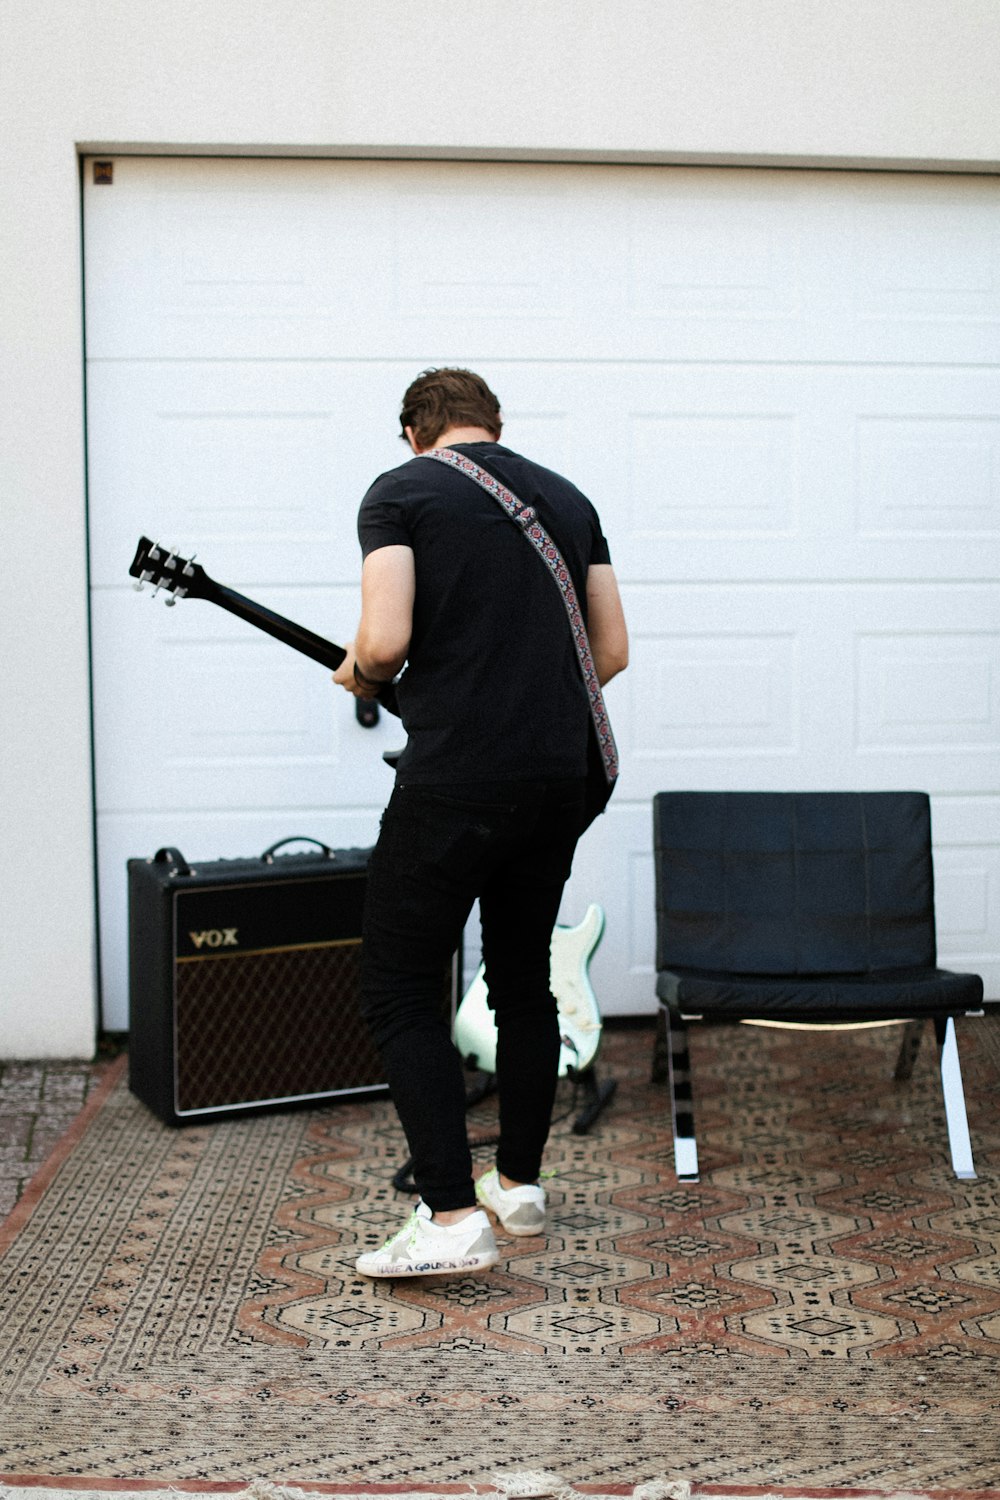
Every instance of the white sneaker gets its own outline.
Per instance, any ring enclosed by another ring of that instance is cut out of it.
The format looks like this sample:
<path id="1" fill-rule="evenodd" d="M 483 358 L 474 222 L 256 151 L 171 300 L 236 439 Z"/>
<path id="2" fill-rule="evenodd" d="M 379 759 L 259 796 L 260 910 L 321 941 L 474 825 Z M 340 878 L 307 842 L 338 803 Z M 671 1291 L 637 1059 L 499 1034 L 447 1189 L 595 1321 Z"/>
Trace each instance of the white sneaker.
<path id="1" fill-rule="evenodd" d="M 356 1268 L 363 1275 L 375 1278 L 398 1278 L 484 1270 L 496 1264 L 499 1258 L 493 1231 L 485 1213 L 479 1209 L 454 1225 L 442 1225 L 433 1220 L 431 1209 L 421 1200 L 407 1222 L 380 1249 L 363 1253 L 356 1259 Z"/>
<path id="2" fill-rule="evenodd" d="M 507 1190 L 500 1183 L 498 1171 L 495 1167 L 482 1176 L 476 1184 L 476 1194 L 480 1202 L 494 1213 L 505 1231 L 514 1236 L 536 1235 L 544 1232 L 546 1220 L 546 1202 L 544 1190 L 539 1185 L 523 1184 Z"/>

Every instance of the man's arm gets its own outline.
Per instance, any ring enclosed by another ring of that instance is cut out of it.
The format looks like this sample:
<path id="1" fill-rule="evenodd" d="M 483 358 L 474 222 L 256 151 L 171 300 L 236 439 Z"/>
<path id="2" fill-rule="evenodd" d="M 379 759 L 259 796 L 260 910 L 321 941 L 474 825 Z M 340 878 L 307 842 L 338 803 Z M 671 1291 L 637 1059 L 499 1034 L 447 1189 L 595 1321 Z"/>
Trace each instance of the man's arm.
<path id="1" fill-rule="evenodd" d="M 616 578 L 611 564 L 592 564 L 588 570 L 586 586 L 588 621 L 587 629 L 598 678 L 602 686 L 627 667 L 629 658 L 628 633 Z"/>
<path id="2" fill-rule="evenodd" d="M 408 545 L 388 545 L 369 553 L 362 567 L 362 614 L 354 641 L 348 644 L 346 659 L 333 675 L 333 681 L 357 697 L 374 698 L 382 682 L 391 680 L 405 663 L 410 644 L 415 586 L 414 553 Z M 366 682 L 358 682 L 355 675 L 355 664 Z"/>

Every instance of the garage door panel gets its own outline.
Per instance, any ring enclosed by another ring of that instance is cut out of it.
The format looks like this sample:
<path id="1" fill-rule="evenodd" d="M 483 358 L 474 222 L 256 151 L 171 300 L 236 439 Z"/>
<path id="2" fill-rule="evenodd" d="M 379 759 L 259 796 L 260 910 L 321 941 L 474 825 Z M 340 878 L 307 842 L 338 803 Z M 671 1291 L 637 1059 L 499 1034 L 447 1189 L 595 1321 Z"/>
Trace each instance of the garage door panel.
<path id="1" fill-rule="evenodd" d="M 278 340 L 288 356 L 307 352 L 318 329 L 352 326 L 359 284 L 368 290 L 368 300 L 386 320 L 393 312 L 397 279 L 391 205 L 370 188 L 370 176 L 356 164 L 342 163 L 335 200 L 328 193 L 329 176 L 315 163 L 289 163 L 196 161 L 151 163 L 126 157 L 115 160 L 113 185 L 93 188 L 88 195 L 87 244 L 91 264 L 101 264 L 102 280 L 89 279 L 87 309 L 92 332 L 87 354 L 90 358 L 268 356 Z"/>
<path id="2" fill-rule="evenodd" d="M 699 415 L 692 413 L 630 413 L 629 434 L 633 471 L 631 531 L 647 537 L 732 537 L 736 534 L 789 540 L 799 528 L 799 420 L 795 414 Z"/>
<path id="3" fill-rule="evenodd" d="M 857 175 L 546 165 L 191 161 L 158 165 L 157 188 L 148 190 L 150 163 L 122 158 L 115 163 L 115 183 L 88 190 L 88 253 L 103 275 L 88 282 L 89 358 L 386 358 L 457 345 L 478 359 L 561 358 L 681 360 L 881 361 L 993 362 L 1000 305 L 1000 217 L 990 180 L 880 176 L 873 188 L 860 187 Z"/>
<path id="4" fill-rule="evenodd" d="M 1000 418 L 940 412 L 903 412 L 882 415 L 860 414 L 857 419 L 857 491 L 859 534 L 862 538 L 909 541 L 933 536 L 951 540 L 981 538 L 995 545 L 1000 534 Z"/>
<path id="5" fill-rule="evenodd" d="M 1000 627 L 982 628 L 998 612 L 992 589 L 830 584 L 789 586 L 669 587 L 664 595 L 653 589 L 628 589 L 625 596 L 632 637 L 632 666 L 623 681 L 624 701 L 614 724 L 624 747 L 623 786 L 629 796 L 646 800 L 677 774 L 691 786 L 760 789 L 917 786 L 932 790 L 978 793 L 992 782 L 1000 748 Z"/>
<path id="6" fill-rule="evenodd" d="M 769 591 L 675 588 L 658 598 L 653 590 L 627 590 L 625 600 L 631 635 L 631 666 L 621 685 L 622 711 L 611 713 L 623 753 L 622 790 L 627 798 L 645 802 L 666 785 L 701 787 L 787 787 L 797 784 L 802 774 L 803 635 L 808 627 L 804 603 L 781 606 Z"/>
<path id="7" fill-rule="evenodd" d="M 394 367 L 280 366 L 183 363 L 165 365 L 99 365 L 89 374 L 89 425 L 107 437 L 93 447 L 90 462 L 92 580 L 99 587 L 123 586 L 140 531 L 161 539 L 188 555 L 195 550 L 211 576 L 243 592 L 263 581 L 302 582 L 355 582 L 358 568 L 356 520 L 358 502 L 376 473 L 401 462 L 406 452 L 393 427 L 404 375 Z M 353 620 L 338 627 L 353 630 Z"/>
<path id="8" fill-rule="evenodd" d="M 622 365 L 601 367 L 598 379 L 590 368 L 566 364 L 542 369 L 518 363 L 489 367 L 503 390 L 506 412 L 542 411 L 555 393 L 567 416 L 523 430 L 513 418 L 506 429 L 510 442 L 531 452 L 530 437 L 545 438 L 580 484 L 604 512 L 610 507 L 616 518 L 613 541 L 616 569 L 628 581 L 741 578 L 969 577 L 971 539 L 979 577 L 1000 569 L 1000 424 L 993 414 L 1000 402 L 997 371 L 853 370 Z"/>
<path id="9" fill-rule="evenodd" d="M 1000 795 L 993 793 L 976 796 L 940 795 L 932 797 L 932 820 L 935 854 L 935 897 L 939 959 L 946 966 L 983 975 L 987 997 L 1000 995 Z"/>
<path id="10" fill-rule="evenodd" d="M 653 863 L 651 850 L 652 820 L 650 808 L 633 804 L 617 792 L 605 814 L 595 821 L 579 846 L 573 872 L 567 885 L 559 915 L 560 922 L 571 924 L 579 921 L 590 902 L 599 902 L 606 915 L 605 934 L 589 965 L 589 976 L 603 1014 L 609 1015 L 647 1014 L 655 1010 L 655 913 Z"/>
<path id="11" fill-rule="evenodd" d="M 380 752 L 401 744 L 400 724 L 389 714 L 371 731 L 357 725 L 351 701 L 332 686 L 327 670 L 205 601 L 182 601 L 174 610 L 127 592 L 109 591 L 95 596 L 93 607 L 93 650 L 102 667 L 95 681 L 95 733 L 100 750 L 97 759 L 97 796 L 99 809 L 210 809 L 222 803 L 233 808 L 381 805 L 391 781 Z M 330 617 L 356 615 L 358 591 L 280 590 L 262 590 L 261 603 L 318 630 Z"/>
<path id="12" fill-rule="evenodd" d="M 776 192 L 759 181 L 756 194 L 734 197 L 723 177 L 713 174 L 677 175 L 670 192 L 637 189 L 628 207 L 629 313 L 645 325 L 653 318 L 721 317 L 750 325 L 763 337 L 774 320 L 792 321 L 797 317 L 802 289 L 801 226 L 793 191 L 784 186 Z"/>
<path id="13" fill-rule="evenodd" d="M 940 629 L 878 630 L 856 636 L 858 750 L 862 754 L 957 752 L 996 754 L 1000 749 L 1000 631 L 949 629 L 943 622 Z"/>
<path id="14" fill-rule="evenodd" d="M 935 840 L 935 899 L 939 961 L 943 966 L 962 972 L 978 973 L 983 979 L 987 998 L 1000 994 L 1000 945 L 996 939 L 1000 927 L 1000 852 L 996 849 L 952 848 Z"/>
<path id="15" fill-rule="evenodd" d="M 788 756 L 797 752 L 799 719 L 797 704 L 800 677 L 797 633 L 698 629 L 698 622 L 690 619 L 683 633 L 636 635 L 632 653 L 634 714 L 630 753 L 644 760 L 683 756 Z"/>
<path id="16" fill-rule="evenodd" d="M 993 188 L 987 178 L 968 184 L 956 179 L 935 178 L 929 193 L 904 192 L 884 196 L 877 183 L 858 193 L 850 225 L 854 262 L 855 305 L 859 316 L 908 325 L 930 319 L 943 324 L 979 321 L 986 326 L 1000 322 L 1000 239 Z"/>
<path id="17" fill-rule="evenodd" d="M 567 275 L 568 226 L 556 205 L 541 200 L 540 194 L 496 195 L 489 211 L 484 209 L 481 190 L 459 195 L 423 195 L 416 205 L 411 194 L 400 197 L 395 204 L 394 239 L 397 251 L 395 314 L 423 335 L 428 325 L 482 318 L 487 325 L 500 321 L 535 325 L 538 321 L 565 320 L 576 309 L 575 275 Z M 412 234 L 415 208 L 426 228 L 419 237 Z M 582 269 L 577 255 L 573 272 Z"/>
<path id="18" fill-rule="evenodd" d="M 1000 792 L 975 796 L 964 796 L 960 794 L 938 794 L 932 800 L 934 838 L 950 846 L 969 848 L 990 848 L 995 845 L 1000 846 Z"/>
<path id="19" fill-rule="evenodd" d="M 989 944 L 991 931 L 995 931 L 1000 911 L 1000 862 L 993 851 L 970 852 L 940 849 L 935 864 L 935 900 L 940 946 L 959 952 L 975 952 L 979 958 Z"/>
<path id="20" fill-rule="evenodd" d="M 485 368 L 503 391 L 509 442 L 576 476 L 603 510 L 628 502 L 613 535 L 616 566 L 624 578 L 834 576 L 969 575 L 969 540 L 977 540 L 976 565 L 984 571 L 1000 568 L 1000 423 L 987 412 L 1000 393 L 995 373 L 957 380 L 953 372 L 896 371 L 846 377 L 840 371 L 607 369 L 596 386 L 591 372 L 567 364 L 543 371 L 521 364 Z M 406 364 L 212 365 L 185 362 L 162 367 L 98 366 L 92 378 L 92 420 L 111 434 L 91 462 L 93 577 L 101 586 L 121 582 L 135 540 L 122 518 L 123 502 L 104 505 L 103 495 L 125 497 L 137 526 L 200 554 L 212 574 L 244 588 L 261 578 L 347 580 L 355 576 L 355 507 L 374 474 L 406 457 L 394 432 L 399 393 L 415 368 Z M 597 431 L 621 434 L 621 442 L 594 441 Z"/>
<path id="21" fill-rule="evenodd" d="M 254 192 L 161 193 L 155 207 L 158 279 L 153 310 L 157 323 L 176 324 L 181 337 L 185 321 L 205 317 L 227 322 L 250 317 L 260 325 L 287 320 L 291 341 L 298 322 L 319 317 L 340 320 L 348 314 L 358 282 L 389 290 L 397 285 L 388 207 L 373 195 L 347 189 L 333 203 L 319 180 L 293 189 L 290 180 L 282 187 L 274 177 Z"/>

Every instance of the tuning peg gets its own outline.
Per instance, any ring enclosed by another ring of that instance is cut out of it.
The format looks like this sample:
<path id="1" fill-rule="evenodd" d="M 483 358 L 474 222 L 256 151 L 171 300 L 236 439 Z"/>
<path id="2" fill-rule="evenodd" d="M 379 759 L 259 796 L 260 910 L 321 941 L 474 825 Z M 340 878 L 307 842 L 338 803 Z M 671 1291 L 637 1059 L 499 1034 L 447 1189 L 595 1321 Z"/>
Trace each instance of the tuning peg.
<path id="1" fill-rule="evenodd" d="M 164 568 L 167 569 L 172 570 L 176 568 L 177 548 L 172 548 L 164 563 Z"/>
<path id="2" fill-rule="evenodd" d="M 168 607 L 172 607 L 177 603 L 176 598 L 173 594 L 169 594 L 165 599 L 165 603 Z"/>
<path id="3" fill-rule="evenodd" d="M 159 548 L 160 544 L 156 542 L 151 545 L 148 555 L 153 561 L 158 561 L 161 555 Z"/>
<path id="4" fill-rule="evenodd" d="M 144 585 L 141 579 L 133 584 L 134 591 L 139 592 L 144 592 Z"/>
<path id="5" fill-rule="evenodd" d="M 182 571 L 184 576 L 190 577 L 194 576 L 194 569 L 192 565 L 194 562 L 197 555 L 195 552 L 190 558 Z"/>

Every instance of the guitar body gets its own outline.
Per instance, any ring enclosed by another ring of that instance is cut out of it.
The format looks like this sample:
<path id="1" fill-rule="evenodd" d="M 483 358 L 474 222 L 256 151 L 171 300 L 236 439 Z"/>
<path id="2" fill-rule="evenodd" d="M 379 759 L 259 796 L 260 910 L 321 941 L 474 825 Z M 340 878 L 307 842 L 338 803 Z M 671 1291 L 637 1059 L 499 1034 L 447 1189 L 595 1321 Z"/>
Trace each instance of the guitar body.
<path id="1" fill-rule="evenodd" d="M 603 935 L 605 920 L 603 909 L 591 903 L 577 927 L 555 926 L 551 947 L 551 988 L 557 1002 L 562 1043 L 559 1062 L 559 1075 L 564 1076 L 571 1070 L 581 1072 L 591 1065 L 599 1049 L 602 1022 L 599 1007 L 589 980 L 588 964 Z M 495 1073 L 497 1036 L 494 1015 L 488 1004 L 488 989 L 481 965 L 459 1006 L 455 1019 L 453 1037 L 456 1046 L 464 1059 L 475 1058 L 474 1066 L 485 1073 Z"/>

